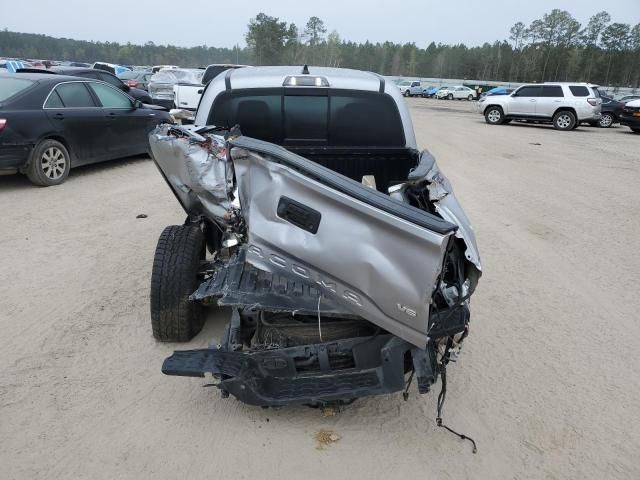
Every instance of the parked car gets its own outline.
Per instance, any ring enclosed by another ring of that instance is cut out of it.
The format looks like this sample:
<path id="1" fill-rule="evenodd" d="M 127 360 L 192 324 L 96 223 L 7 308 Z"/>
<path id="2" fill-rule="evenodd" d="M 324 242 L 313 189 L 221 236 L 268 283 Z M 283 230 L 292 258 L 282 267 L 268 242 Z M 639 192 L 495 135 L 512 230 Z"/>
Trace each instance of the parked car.
<path id="1" fill-rule="evenodd" d="M 485 116 L 486 123 L 494 125 L 508 123 L 513 120 L 535 121 L 539 123 L 552 123 L 557 130 L 571 130 L 575 128 L 582 122 L 598 121 L 601 116 L 601 105 L 602 101 L 597 90 L 597 86 L 585 83 L 545 83 L 541 84 L 522 85 L 509 96 L 488 96 L 480 99 L 478 103 L 478 112 Z"/>
<path id="2" fill-rule="evenodd" d="M 181 67 L 174 65 L 156 65 L 151 68 L 152 73 L 156 73 L 163 69 L 167 70 L 168 69 L 177 69 Z"/>
<path id="3" fill-rule="evenodd" d="M 126 93 L 135 99 L 147 104 L 152 104 L 150 95 L 145 91 L 141 89 L 131 87 L 116 76 L 106 71 L 98 69 L 74 67 L 65 67 L 60 66 L 47 69 L 25 68 L 18 71 L 20 73 L 30 73 L 57 74 L 80 77 L 93 79 L 103 81 L 110 84 Z"/>
<path id="4" fill-rule="evenodd" d="M 398 83 L 398 87 L 403 96 L 408 97 L 421 95 L 423 90 L 420 81 L 403 81 Z"/>
<path id="5" fill-rule="evenodd" d="M 147 91 L 148 89 L 148 82 L 153 74 L 149 71 L 134 70 L 121 73 L 117 77 L 124 82 L 124 83 L 131 88 L 135 88 Z"/>
<path id="6" fill-rule="evenodd" d="M 431 86 L 430 87 L 424 88 L 422 92 L 422 97 L 426 98 L 430 98 L 433 97 L 438 90 L 439 87 Z"/>
<path id="7" fill-rule="evenodd" d="M 620 121 L 621 125 L 627 126 L 635 133 L 640 133 L 640 100 L 633 100 L 626 103 L 620 116 Z"/>
<path id="8" fill-rule="evenodd" d="M 26 174 L 33 184 L 43 186 L 58 185 L 64 181 L 73 167 L 148 152 L 148 133 L 159 123 L 172 121 L 170 115 L 166 112 L 134 100 L 119 89 L 100 81 L 68 76 L 24 73 L 16 75 L 0 75 L 0 171 Z"/>
<path id="9" fill-rule="evenodd" d="M 476 98 L 477 94 L 473 89 L 463 86 L 453 86 L 438 90 L 436 93 L 437 98 L 450 100 L 455 99 L 461 100 L 466 99 L 470 101 Z"/>
<path id="10" fill-rule="evenodd" d="M 163 106 L 169 109 L 176 108 L 186 108 L 194 101 L 193 96 L 198 95 L 197 91 L 203 88 L 202 79 L 204 73 L 204 69 L 188 69 L 179 68 L 173 69 L 161 70 L 153 75 L 150 79 L 148 85 L 148 90 L 154 104 Z M 188 91 L 183 92 L 182 99 L 176 99 L 174 87 L 180 84 L 187 85 L 196 87 L 194 92 Z M 176 102 L 185 102 L 185 105 L 180 105 Z M 195 104 L 197 107 L 197 100 Z"/>
<path id="11" fill-rule="evenodd" d="M 247 67 L 247 65 L 229 64 L 212 64 L 207 66 L 203 75 L 202 80 L 202 84 L 206 85 L 214 78 L 221 73 L 226 71 L 230 69 L 234 69 Z"/>
<path id="12" fill-rule="evenodd" d="M 95 62 L 91 68 L 100 70 L 105 71 L 114 75 L 118 75 L 126 71 L 132 70 L 128 67 L 124 66 L 110 63 L 102 62 Z"/>
<path id="13" fill-rule="evenodd" d="M 501 95 L 508 95 L 510 94 L 515 90 L 503 87 L 496 87 L 484 92 L 481 93 L 480 98 L 482 98 L 486 96 Z"/>
<path id="14" fill-rule="evenodd" d="M 160 341 L 187 341 L 202 329 L 204 305 L 229 305 L 233 312 L 219 346 L 176 352 L 164 361 L 162 371 L 169 375 L 202 377 L 211 373 L 219 390 L 252 405 L 266 405 L 348 403 L 361 396 L 398 392 L 407 386 L 407 374 L 414 371 L 419 393 L 427 393 L 441 373 L 444 389 L 445 369 L 451 354 L 468 334 L 469 300 L 480 276 L 480 263 L 473 230 L 431 153 L 418 150 L 409 112 L 397 86 L 372 73 L 333 68 L 259 67 L 235 70 L 211 80 L 198 107 L 195 127 L 160 126 L 150 137 L 151 155 L 188 216 L 186 224 L 167 227 L 160 236 L 153 264 L 150 301 L 153 336 Z"/>
<path id="15" fill-rule="evenodd" d="M 628 103 L 628 102 L 640 99 L 640 95 L 633 94 L 631 95 L 623 95 L 618 97 L 617 100 L 618 101 L 622 103 Z"/>
<path id="16" fill-rule="evenodd" d="M 624 103 L 616 101 L 609 97 L 605 96 L 600 93 L 600 97 L 602 101 L 601 108 L 601 117 L 597 120 L 588 121 L 591 126 L 597 126 L 603 128 L 609 128 L 615 123 L 619 122 L 620 116 L 625 105 Z"/>
<path id="17" fill-rule="evenodd" d="M 14 73 L 18 70 L 26 66 L 24 62 L 15 60 L 0 60 L 0 72 L 8 73 Z"/>

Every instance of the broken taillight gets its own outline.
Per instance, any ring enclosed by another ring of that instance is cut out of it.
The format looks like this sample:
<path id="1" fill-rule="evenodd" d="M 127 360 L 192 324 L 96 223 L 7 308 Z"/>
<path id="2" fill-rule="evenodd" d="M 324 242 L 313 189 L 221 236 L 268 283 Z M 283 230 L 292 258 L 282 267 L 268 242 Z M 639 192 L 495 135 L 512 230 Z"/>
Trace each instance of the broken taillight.
<path id="1" fill-rule="evenodd" d="M 0 118 L 0 131 L 2 131 L 5 127 L 7 124 L 7 120 L 3 118 Z"/>
<path id="2" fill-rule="evenodd" d="M 590 105 L 595 106 L 597 105 L 597 99 L 595 98 L 587 98 L 587 101 Z"/>

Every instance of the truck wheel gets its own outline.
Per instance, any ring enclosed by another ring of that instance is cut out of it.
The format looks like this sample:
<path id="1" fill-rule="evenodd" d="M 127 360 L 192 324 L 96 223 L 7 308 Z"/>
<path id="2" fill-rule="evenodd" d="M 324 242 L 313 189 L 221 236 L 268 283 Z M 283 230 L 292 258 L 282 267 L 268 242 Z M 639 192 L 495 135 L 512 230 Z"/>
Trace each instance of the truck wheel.
<path id="1" fill-rule="evenodd" d="M 70 166 L 70 156 L 65 146 L 56 140 L 46 139 L 36 145 L 32 153 L 30 161 L 25 172 L 29 180 L 34 184 L 38 186 L 51 186 L 58 185 L 64 182 L 69 174 Z"/>
<path id="2" fill-rule="evenodd" d="M 200 331 L 203 325 L 203 309 L 200 304 L 190 301 L 188 297 L 194 292 L 200 283 L 199 274 L 201 262 L 205 257 L 205 241 L 203 233 L 197 226 L 167 226 L 159 237 L 154 258 L 151 280 L 150 303 L 152 329 L 154 338 L 166 342 L 181 342 L 188 341 Z"/>
<path id="3" fill-rule="evenodd" d="M 607 128 L 611 127 L 614 122 L 614 118 L 612 114 L 610 113 L 603 113 L 601 117 L 598 122 L 599 127 L 603 128 Z"/>
<path id="4" fill-rule="evenodd" d="M 570 111 L 565 110 L 556 113 L 553 118 L 553 125 L 555 129 L 560 130 L 572 130 L 576 125 L 576 118 L 574 114 Z"/>
<path id="5" fill-rule="evenodd" d="M 405 97 L 409 97 L 410 95 L 408 88 L 406 91 L 405 89 L 404 95 Z"/>
<path id="6" fill-rule="evenodd" d="M 490 124 L 494 125 L 498 125 L 504 123 L 504 116 L 503 112 L 501 108 L 496 106 L 488 107 L 485 113 L 485 121 Z"/>

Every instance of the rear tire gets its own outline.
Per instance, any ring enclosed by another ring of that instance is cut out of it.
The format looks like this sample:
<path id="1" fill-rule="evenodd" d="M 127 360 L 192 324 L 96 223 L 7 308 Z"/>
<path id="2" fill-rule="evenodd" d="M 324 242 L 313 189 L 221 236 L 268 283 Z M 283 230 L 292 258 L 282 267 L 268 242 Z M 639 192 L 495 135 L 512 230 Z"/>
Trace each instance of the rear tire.
<path id="1" fill-rule="evenodd" d="M 194 337 L 202 328 L 204 319 L 202 306 L 188 298 L 196 289 L 201 281 L 198 277 L 202 261 L 205 257 L 205 239 L 202 231 L 198 227 L 182 225 L 166 227 L 159 238 L 154 257 L 151 280 L 150 305 L 153 337 L 162 342 L 185 342 Z"/>
<path id="2" fill-rule="evenodd" d="M 447 97 L 448 100 L 453 100 L 453 94 L 449 93 Z"/>
<path id="3" fill-rule="evenodd" d="M 564 110 L 556 113 L 553 118 L 553 125 L 555 129 L 560 130 L 571 130 L 575 128 L 577 124 L 575 114 L 570 111 Z"/>
<path id="4" fill-rule="evenodd" d="M 472 101 L 473 99 L 473 95 L 470 94 L 467 98 L 468 101 Z"/>
<path id="5" fill-rule="evenodd" d="M 501 108 L 496 106 L 491 106 L 493 107 L 488 107 L 485 111 L 485 119 L 486 123 L 493 125 L 499 125 L 505 122 L 504 114 Z"/>
<path id="6" fill-rule="evenodd" d="M 70 168 L 70 156 L 65 146 L 56 140 L 46 139 L 36 145 L 33 150 L 30 161 L 25 172 L 28 178 L 34 185 L 41 186 L 51 186 L 58 185 L 64 182 L 68 176 Z"/>
<path id="7" fill-rule="evenodd" d="M 631 129 L 633 133 L 640 133 L 640 128 L 636 127 L 630 127 L 630 129 Z"/>

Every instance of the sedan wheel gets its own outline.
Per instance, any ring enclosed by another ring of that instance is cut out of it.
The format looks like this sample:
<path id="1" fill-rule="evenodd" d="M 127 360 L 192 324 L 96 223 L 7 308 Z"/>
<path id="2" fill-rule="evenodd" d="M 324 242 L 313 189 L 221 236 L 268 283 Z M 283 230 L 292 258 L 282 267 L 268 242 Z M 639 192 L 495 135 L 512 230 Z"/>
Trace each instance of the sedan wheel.
<path id="1" fill-rule="evenodd" d="M 30 181 L 36 185 L 41 186 L 48 186 L 57 185 L 64 182 L 69 173 L 70 167 L 70 157 L 68 152 L 64 145 L 55 140 L 44 140 L 37 145 L 33 151 L 31 160 L 27 169 L 26 173 Z"/>
<path id="2" fill-rule="evenodd" d="M 451 94 L 448 94 L 447 98 L 450 100 L 454 99 L 453 98 L 453 94 L 449 93 Z"/>
<path id="3" fill-rule="evenodd" d="M 613 116 L 609 113 L 605 113 L 604 115 L 603 113 L 598 123 L 598 125 L 602 128 L 607 128 L 612 126 L 614 120 Z"/>
<path id="4" fill-rule="evenodd" d="M 467 98 L 468 101 L 472 101 L 473 99 L 473 95 L 470 94 Z"/>

